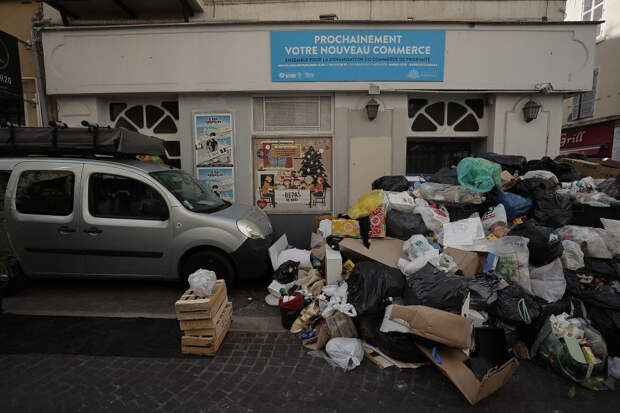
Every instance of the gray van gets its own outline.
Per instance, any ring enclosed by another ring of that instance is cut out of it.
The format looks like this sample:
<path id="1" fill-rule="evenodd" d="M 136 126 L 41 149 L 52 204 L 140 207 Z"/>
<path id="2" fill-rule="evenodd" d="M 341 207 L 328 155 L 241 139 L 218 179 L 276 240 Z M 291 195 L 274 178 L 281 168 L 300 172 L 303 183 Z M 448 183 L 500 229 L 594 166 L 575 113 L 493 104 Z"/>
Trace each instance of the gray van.
<path id="1" fill-rule="evenodd" d="M 139 278 L 184 279 L 198 268 L 211 269 L 230 286 L 237 280 L 261 277 L 268 269 L 268 251 L 272 238 L 272 227 L 266 214 L 256 207 L 224 201 L 186 172 L 166 165 L 129 159 L 29 158 L 0 158 L 0 197 L 5 230 L 0 229 L 0 254 L 4 248 L 8 254 L 7 266 L 11 283 L 18 284 L 21 276 L 44 277 Z"/>

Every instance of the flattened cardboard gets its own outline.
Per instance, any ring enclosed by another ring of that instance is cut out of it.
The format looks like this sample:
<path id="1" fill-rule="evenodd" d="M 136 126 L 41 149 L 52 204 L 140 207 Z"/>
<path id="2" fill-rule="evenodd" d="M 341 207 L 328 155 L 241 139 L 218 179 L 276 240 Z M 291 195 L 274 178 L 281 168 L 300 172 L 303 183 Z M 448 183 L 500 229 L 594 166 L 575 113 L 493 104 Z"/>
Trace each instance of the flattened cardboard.
<path id="1" fill-rule="evenodd" d="M 268 249 L 270 258 L 272 265 L 274 271 L 278 269 L 278 258 L 280 253 L 286 249 L 288 242 L 286 234 L 283 234 L 278 240 L 274 242 L 270 248 Z"/>
<path id="2" fill-rule="evenodd" d="M 451 247 L 444 249 L 444 253 L 452 257 L 465 277 L 470 278 L 481 272 L 482 272 L 488 254 L 462 250 Z"/>
<path id="3" fill-rule="evenodd" d="M 575 159 L 564 158 L 559 161 L 573 165 L 576 169 L 583 177 L 590 176 L 593 178 L 611 178 L 616 176 L 620 173 L 620 169 L 615 167 L 607 166 L 600 163 L 596 162 L 592 162 Z M 607 165 L 610 165 L 610 162 L 606 162 Z"/>
<path id="4" fill-rule="evenodd" d="M 387 237 L 382 239 L 371 239 L 370 248 L 366 248 L 360 239 L 344 238 L 339 244 L 340 252 L 349 257 L 360 260 L 367 260 L 379 262 L 391 267 L 398 268 L 397 262 L 401 258 L 408 259 L 407 255 L 402 250 L 404 241 L 397 239 Z"/>
<path id="5" fill-rule="evenodd" d="M 391 320 L 400 319 L 405 321 L 409 324 L 411 333 L 448 346 L 460 349 L 470 349 L 472 345 L 472 340 L 473 324 L 471 319 L 433 308 L 425 306 L 416 305 L 408 306 L 394 305 L 390 317 Z"/>
<path id="6" fill-rule="evenodd" d="M 513 357 L 500 367 L 494 368 L 488 371 L 480 382 L 471 369 L 464 363 L 468 358 L 461 350 L 450 348 L 437 348 L 436 351 L 439 357 L 435 360 L 432 354 L 432 349 L 421 345 L 417 345 L 420 349 L 456 386 L 470 403 L 474 405 L 481 400 L 487 397 L 506 384 L 517 369 L 519 365 L 518 361 Z"/>

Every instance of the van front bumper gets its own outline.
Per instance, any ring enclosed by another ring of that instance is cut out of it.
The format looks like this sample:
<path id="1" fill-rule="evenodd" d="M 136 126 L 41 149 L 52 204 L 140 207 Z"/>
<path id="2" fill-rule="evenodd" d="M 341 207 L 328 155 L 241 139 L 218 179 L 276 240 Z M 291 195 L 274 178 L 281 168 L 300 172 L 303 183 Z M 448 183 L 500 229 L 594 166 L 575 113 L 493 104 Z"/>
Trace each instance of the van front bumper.
<path id="1" fill-rule="evenodd" d="M 259 279 L 265 277 L 271 270 L 271 265 L 268 250 L 272 243 L 273 233 L 268 235 L 265 239 L 252 239 L 248 238 L 236 251 L 231 254 L 233 259 L 238 278 L 240 280 Z"/>

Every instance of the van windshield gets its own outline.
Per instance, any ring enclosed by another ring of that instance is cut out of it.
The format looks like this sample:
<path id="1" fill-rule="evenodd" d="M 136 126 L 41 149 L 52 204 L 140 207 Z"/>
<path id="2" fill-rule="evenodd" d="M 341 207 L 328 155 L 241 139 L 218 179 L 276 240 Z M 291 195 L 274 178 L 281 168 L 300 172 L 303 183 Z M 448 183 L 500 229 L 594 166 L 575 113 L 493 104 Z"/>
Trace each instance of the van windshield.
<path id="1" fill-rule="evenodd" d="M 164 186 L 182 203 L 185 208 L 193 212 L 201 213 L 206 212 L 214 212 L 226 208 L 232 204 L 221 199 L 214 193 L 208 189 L 199 181 L 187 173 L 181 170 L 167 171 L 153 172 L 149 174 Z"/>

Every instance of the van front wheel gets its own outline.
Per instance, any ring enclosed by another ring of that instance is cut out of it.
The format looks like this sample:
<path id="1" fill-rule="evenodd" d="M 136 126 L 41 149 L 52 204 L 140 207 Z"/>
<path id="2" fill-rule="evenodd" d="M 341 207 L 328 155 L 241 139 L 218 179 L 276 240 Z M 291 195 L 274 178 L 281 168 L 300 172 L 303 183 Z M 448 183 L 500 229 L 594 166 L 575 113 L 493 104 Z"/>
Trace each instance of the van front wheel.
<path id="1" fill-rule="evenodd" d="M 227 290 L 233 288 L 235 280 L 235 269 L 227 256 L 217 251 L 211 250 L 204 250 L 193 253 L 184 260 L 181 271 L 181 280 L 188 286 L 188 276 L 199 269 L 207 269 L 215 272 L 218 279 L 222 279 L 226 282 Z"/>

